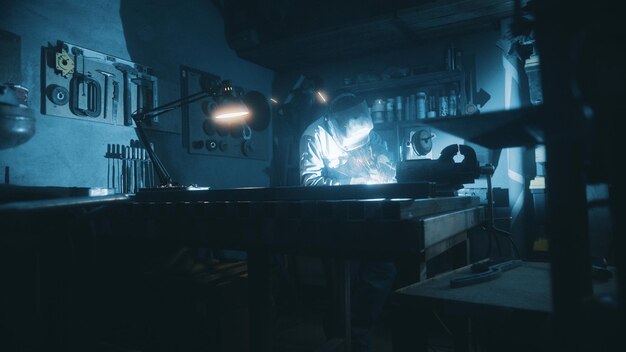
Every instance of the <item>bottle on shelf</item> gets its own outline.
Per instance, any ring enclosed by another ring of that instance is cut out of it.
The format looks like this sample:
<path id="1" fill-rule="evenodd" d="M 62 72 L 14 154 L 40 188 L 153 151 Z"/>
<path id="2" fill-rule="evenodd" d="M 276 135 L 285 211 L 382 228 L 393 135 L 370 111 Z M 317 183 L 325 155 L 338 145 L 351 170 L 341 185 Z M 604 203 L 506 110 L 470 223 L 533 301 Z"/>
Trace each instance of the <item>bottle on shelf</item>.
<path id="1" fill-rule="evenodd" d="M 422 92 L 418 92 L 417 95 L 413 96 L 413 98 L 415 101 L 416 111 L 416 115 L 417 119 L 422 119 L 426 118 L 426 93 Z"/>
<path id="2" fill-rule="evenodd" d="M 443 92 L 441 92 L 439 96 L 439 105 L 438 103 L 439 111 L 439 117 L 447 117 L 448 115 L 449 110 L 448 101 L 448 96 Z"/>
<path id="3" fill-rule="evenodd" d="M 427 118 L 433 118 L 437 117 L 437 101 L 435 96 L 433 95 L 429 95 L 428 98 L 428 105 Z"/>
<path id="4" fill-rule="evenodd" d="M 449 116 L 457 116 L 458 102 L 456 90 L 452 89 L 449 94 L 448 101 L 448 112 Z"/>

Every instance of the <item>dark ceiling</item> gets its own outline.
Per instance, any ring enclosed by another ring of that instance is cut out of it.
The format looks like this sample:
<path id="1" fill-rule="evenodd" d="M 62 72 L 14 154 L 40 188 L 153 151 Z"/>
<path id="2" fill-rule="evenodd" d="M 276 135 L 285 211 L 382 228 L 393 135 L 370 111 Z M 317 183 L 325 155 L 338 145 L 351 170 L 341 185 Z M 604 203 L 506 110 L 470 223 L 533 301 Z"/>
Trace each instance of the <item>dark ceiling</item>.
<path id="1" fill-rule="evenodd" d="M 320 0 L 227 0 L 222 2 L 227 40 L 240 57 L 277 71 L 281 71 L 318 65 L 351 58 L 370 53 L 416 46 L 438 38 L 490 28 L 497 24 L 498 20 L 513 15 L 515 0 L 362 0 L 358 1 Z"/>

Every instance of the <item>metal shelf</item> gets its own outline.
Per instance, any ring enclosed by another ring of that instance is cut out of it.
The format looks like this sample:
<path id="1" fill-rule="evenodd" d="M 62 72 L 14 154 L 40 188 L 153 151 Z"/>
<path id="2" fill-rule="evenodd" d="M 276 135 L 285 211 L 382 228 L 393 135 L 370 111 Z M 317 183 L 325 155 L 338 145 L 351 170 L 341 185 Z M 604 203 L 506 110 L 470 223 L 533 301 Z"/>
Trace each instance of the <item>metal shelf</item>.
<path id="1" fill-rule="evenodd" d="M 541 123 L 544 110 L 541 106 L 534 106 L 514 110 L 502 111 L 455 117 L 437 118 L 420 120 L 420 123 L 464 139 L 479 145 L 492 149 L 535 145 L 544 143 L 543 129 Z"/>
<path id="2" fill-rule="evenodd" d="M 460 71 L 441 71 L 409 76 L 398 78 L 389 78 L 389 79 L 345 85 L 344 88 L 348 89 L 358 94 L 367 95 L 391 90 L 396 91 L 417 87 L 436 86 L 455 82 L 459 82 L 459 90 L 464 88 L 465 73 Z"/>

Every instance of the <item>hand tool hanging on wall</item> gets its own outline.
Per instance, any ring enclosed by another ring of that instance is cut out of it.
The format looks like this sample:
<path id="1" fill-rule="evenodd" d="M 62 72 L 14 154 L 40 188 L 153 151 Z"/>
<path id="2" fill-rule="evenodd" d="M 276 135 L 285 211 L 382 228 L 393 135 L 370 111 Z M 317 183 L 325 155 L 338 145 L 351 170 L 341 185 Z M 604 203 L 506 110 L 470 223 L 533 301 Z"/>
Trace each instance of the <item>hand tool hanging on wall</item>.
<path id="1" fill-rule="evenodd" d="M 113 80 L 112 84 L 113 88 L 112 99 L 112 119 L 115 124 L 117 121 L 117 116 L 119 97 L 119 84 L 117 81 Z"/>
<path id="2" fill-rule="evenodd" d="M 55 68 L 63 77 L 67 77 L 69 75 L 74 73 L 75 66 L 74 62 L 67 52 L 63 49 L 55 54 Z"/>
<path id="3" fill-rule="evenodd" d="M 113 66 L 123 73 L 123 99 L 124 119 L 124 125 L 131 126 L 133 123 L 131 115 L 132 115 L 131 106 L 130 78 L 131 75 L 137 75 L 137 70 L 131 66 L 124 64 L 118 63 Z"/>
<path id="4" fill-rule="evenodd" d="M 48 86 L 46 90 L 48 99 L 56 105 L 62 106 L 68 103 L 70 99 L 70 95 L 67 89 L 58 85 L 54 84 Z"/>
<path id="5" fill-rule="evenodd" d="M 115 145 L 116 149 L 116 153 L 117 173 L 117 186 L 116 193 L 118 193 L 122 192 L 122 176 L 121 178 L 122 170 L 122 162 L 121 145 L 117 144 Z"/>
<path id="6" fill-rule="evenodd" d="M 107 144 L 107 151 L 105 157 L 107 160 L 107 188 L 112 188 L 116 194 L 120 191 L 119 175 L 120 169 L 117 163 L 120 157 L 118 150 L 118 145 L 112 144 Z"/>
<path id="7" fill-rule="evenodd" d="M 112 171 L 111 162 L 112 164 L 111 158 L 112 160 L 111 144 L 107 144 L 107 153 L 106 151 L 105 157 L 107 160 L 107 188 L 113 188 L 112 185 L 111 179 Z"/>
<path id="8" fill-rule="evenodd" d="M 115 74 L 98 69 L 96 71 L 104 76 L 104 95 L 103 114 L 103 118 L 107 119 L 107 108 L 109 96 L 108 97 L 109 89 L 108 90 L 109 83 L 109 79 L 116 78 Z"/>
<path id="9" fill-rule="evenodd" d="M 42 103 L 42 113 L 52 115 L 112 124 L 123 124 L 127 126 L 133 125 L 130 115 L 138 107 L 157 106 L 157 77 L 153 75 L 151 68 L 103 53 L 58 40 L 56 45 L 51 44 L 44 48 L 42 64 L 42 86 L 41 95 L 46 97 Z M 130 82 L 140 78 L 143 85 L 145 80 L 146 89 L 136 86 L 137 82 Z M 126 120 L 117 118 L 126 113 Z M 145 101 L 138 105 L 140 98 Z"/>
<path id="10" fill-rule="evenodd" d="M 151 187 L 149 176 L 149 172 L 147 166 L 147 151 L 144 149 L 142 149 L 141 158 L 142 178 L 142 186 L 145 187 Z"/>
<path id="11" fill-rule="evenodd" d="M 133 194 L 144 188 L 156 187 L 153 168 L 147 153 L 138 140 L 131 140 L 128 146 L 117 144 L 107 144 L 107 150 L 105 156 L 107 160 L 107 187 L 113 189 L 115 193 L 128 193 Z"/>
<path id="12" fill-rule="evenodd" d="M 72 79 L 70 83 L 70 109 L 73 114 L 80 116 L 99 117 L 101 112 L 101 88 L 98 82 L 91 78 L 81 74 L 76 74 Z M 84 99 L 80 99 L 80 90 L 82 87 Z"/>
<path id="13" fill-rule="evenodd" d="M 153 87 L 154 82 L 151 80 L 140 76 L 130 79 L 132 84 L 136 85 L 136 105 L 135 110 L 146 110 L 148 111 L 154 109 L 153 103 L 154 85 Z M 146 120 L 146 123 L 149 124 L 154 120 L 152 118 Z M 153 118 L 157 119 L 158 117 Z"/>

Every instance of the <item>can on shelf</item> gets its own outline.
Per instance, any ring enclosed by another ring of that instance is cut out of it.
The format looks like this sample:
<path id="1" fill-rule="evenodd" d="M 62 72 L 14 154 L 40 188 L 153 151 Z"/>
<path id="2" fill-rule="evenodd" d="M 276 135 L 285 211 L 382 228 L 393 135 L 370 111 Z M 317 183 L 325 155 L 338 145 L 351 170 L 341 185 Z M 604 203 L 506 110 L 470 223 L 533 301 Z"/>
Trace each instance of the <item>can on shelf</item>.
<path id="1" fill-rule="evenodd" d="M 416 114 L 418 119 L 422 119 L 426 118 L 426 93 L 422 92 L 418 92 L 416 96 Z"/>
<path id="2" fill-rule="evenodd" d="M 395 120 L 394 113 L 394 103 L 395 99 L 393 98 L 388 98 L 387 101 L 386 108 L 386 112 L 387 122 L 391 122 Z"/>
<path id="3" fill-rule="evenodd" d="M 383 99 L 375 99 L 373 103 L 371 108 L 371 112 L 373 123 L 377 123 L 376 124 L 385 122 L 385 103 Z"/>
<path id="4" fill-rule="evenodd" d="M 398 122 L 399 121 L 403 120 L 403 103 L 402 99 L 403 100 L 402 96 L 397 96 L 395 99 L 395 118 Z"/>

